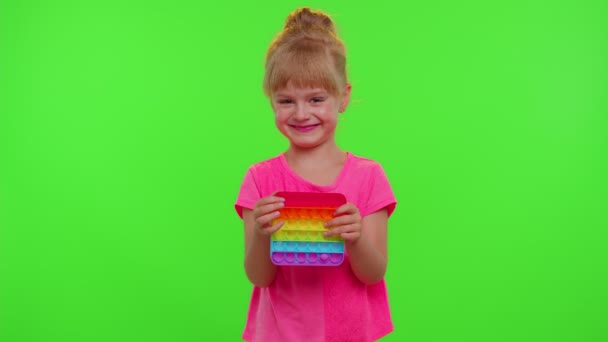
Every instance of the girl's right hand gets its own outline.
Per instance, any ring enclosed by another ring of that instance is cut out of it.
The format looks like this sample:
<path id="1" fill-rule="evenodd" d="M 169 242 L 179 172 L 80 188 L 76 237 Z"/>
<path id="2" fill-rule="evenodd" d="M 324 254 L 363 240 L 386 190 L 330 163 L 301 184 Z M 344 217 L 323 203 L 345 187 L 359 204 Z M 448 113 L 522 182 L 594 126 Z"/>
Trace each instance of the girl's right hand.
<path id="1" fill-rule="evenodd" d="M 282 221 L 277 222 L 276 224 L 272 225 L 272 221 L 280 216 L 279 209 L 283 208 L 285 199 L 280 197 L 274 196 L 276 192 L 271 195 L 260 199 L 255 205 L 253 211 L 253 216 L 255 224 L 254 227 L 254 231 L 265 236 L 269 236 L 276 231 L 283 225 Z"/>

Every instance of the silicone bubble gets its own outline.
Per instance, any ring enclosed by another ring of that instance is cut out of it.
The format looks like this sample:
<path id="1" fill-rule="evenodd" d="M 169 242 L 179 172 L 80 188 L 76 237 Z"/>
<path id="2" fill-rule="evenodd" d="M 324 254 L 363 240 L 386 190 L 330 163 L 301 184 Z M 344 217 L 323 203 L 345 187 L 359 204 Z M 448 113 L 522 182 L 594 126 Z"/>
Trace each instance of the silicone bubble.
<path id="1" fill-rule="evenodd" d="M 280 192 L 275 195 L 285 199 L 285 205 L 280 211 L 280 215 L 272 224 L 280 220 L 285 223 L 279 230 L 272 234 L 270 250 L 272 262 L 277 265 L 304 266 L 338 266 L 344 261 L 344 240 L 339 236 L 324 237 L 323 233 L 328 230 L 324 226 L 325 222 L 333 218 L 333 213 L 337 208 L 346 203 L 346 199 L 344 195 L 336 193 L 286 192 Z"/>

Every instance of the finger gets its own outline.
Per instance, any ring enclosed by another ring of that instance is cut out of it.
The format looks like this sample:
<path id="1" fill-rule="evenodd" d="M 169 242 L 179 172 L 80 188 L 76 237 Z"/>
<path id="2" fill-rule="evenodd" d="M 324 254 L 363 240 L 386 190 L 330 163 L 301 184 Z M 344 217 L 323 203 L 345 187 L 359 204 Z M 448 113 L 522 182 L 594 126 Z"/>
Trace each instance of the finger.
<path id="1" fill-rule="evenodd" d="M 265 206 L 258 207 L 254 214 L 254 216 L 258 217 L 274 212 L 279 212 L 277 211 L 284 207 L 284 202 L 274 202 L 276 203 L 272 203 L 264 205 Z"/>
<path id="2" fill-rule="evenodd" d="M 269 213 L 256 218 L 256 222 L 259 226 L 264 228 L 268 226 L 272 221 L 280 216 L 280 214 L 277 210 L 273 212 Z"/>
<path id="3" fill-rule="evenodd" d="M 330 220 L 325 223 L 325 227 L 336 227 L 344 225 L 348 225 L 357 222 L 357 217 L 353 215 L 343 215 Z"/>
<path id="4" fill-rule="evenodd" d="M 340 226 L 336 228 L 331 229 L 324 233 L 325 236 L 329 236 L 338 235 L 344 233 L 354 232 L 358 232 L 361 230 L 356 226 L 358 225 L 348 224 L 350 225 L 346 225 Z"/>
<path id="5" fill-rule="evenodd" d="M 359 232 L 345 232 L 347 233 L 342 233 L 341 236 L 345 241 L 353 241 L 357 240 L 361 237 L 361 233 Z"/>
<path id="6" fill-rule="evenodd" d="M 259 217 L 267 214 L 271 212 L 276 211 L 284 207 L 285 204 L 284 201 L 277 201 L 265 204 L 260 202 L 256 203 L 256 205 L 254 209 L 254 217 Z"/>
<path id="7" fill-rule="evenodd" d="M 267 205 L 281 203 L 284 207 L 285 198 L 277 196 L 274 196 L 280 191 L 274 191 L 270 196 L 264 197 L 258 200 L 254 207 L 254 217 L 256 217 L 267 214 L 268 212 L 279 209 L 277 208 L 263 208 Z M 280 205 L 279 208 L 283 206 Z"/>
<path id="8" fill-rule="evenodd" d="M 264 202 L 268 203 L 283 202 L 285 201 L 285 198 L 278 196 L 275 195 L 280 192 L 278 191 L 274 191 L 273 193 L 265 198 L 267 200 Z"/>
<path id="9" fill-rule="evenodd" d="M 275 232 L 281 228 L 284 224 L 283 220 L 278 222 L 272 226 L 267 228 L 263 228 L 262 230 L 265 234 L 269 235 Z"/>
<path id="10" fill-rule="evenodd" d="M 271 195 L 260 199 L 256 204 L 256 206 L 263 206 L 269 204 L 281 202 L 283 202 L 286 200 L 282 197 L 278 197 L 273 195 Z"/>
<path id="11" fill-rule="evenodd" d="M 336 209 L 335 213 L 334 211 L 334 216 L 337 216 L 347 214 L 353 214 L 357 212 L 358 212 L 358 208 L 351 203 L 347 203 Z"/>

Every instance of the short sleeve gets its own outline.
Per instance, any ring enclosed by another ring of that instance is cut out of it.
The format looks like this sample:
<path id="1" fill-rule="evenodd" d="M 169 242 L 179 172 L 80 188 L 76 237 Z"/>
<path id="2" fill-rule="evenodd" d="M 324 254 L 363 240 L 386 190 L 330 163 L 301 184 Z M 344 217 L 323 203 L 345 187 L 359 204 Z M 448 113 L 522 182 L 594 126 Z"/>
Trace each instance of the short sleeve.
<path id="1" fill-rule="evenodd" d="M 370 181 L 370 192 L 367 206 L 364 212 L 360 213 L 364 216 L 368 215 L 386 207 L 388 216 L 389 218 L 395 210 L 397 202 L 388 179 L 381 165 L 377 164 L 374 168 L 371 174 L 372 179 Z"/>
<path id="2" fill-rule="evenodd" d="M 237 213 L 242 220 L 243 216 L 243 208 L 252 209 L 254 208 L 255 204 L 261 197 L 260 192 L 256 183 L 252 167 L 246 173 L 243 180 L 235 205 L 235 209 Z"/>

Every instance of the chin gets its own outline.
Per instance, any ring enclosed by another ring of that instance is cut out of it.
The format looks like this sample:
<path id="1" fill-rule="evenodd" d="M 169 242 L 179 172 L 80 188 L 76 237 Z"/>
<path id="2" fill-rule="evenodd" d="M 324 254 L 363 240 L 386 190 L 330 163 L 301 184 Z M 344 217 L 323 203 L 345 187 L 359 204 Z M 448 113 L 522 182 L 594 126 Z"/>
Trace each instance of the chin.
<path id="1" fill-rule="evenodd" d="M 313 141 L 302 141 L 294 140 L 290 139 L 290 143 L 292 146 L 304 149 L 309 149 L 316 148 L 323 145 L 326 141 L 317 140 Z"/>

